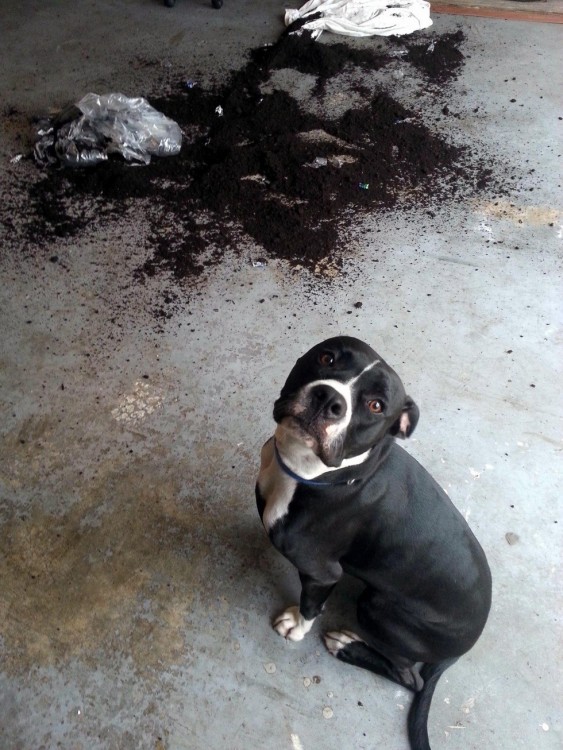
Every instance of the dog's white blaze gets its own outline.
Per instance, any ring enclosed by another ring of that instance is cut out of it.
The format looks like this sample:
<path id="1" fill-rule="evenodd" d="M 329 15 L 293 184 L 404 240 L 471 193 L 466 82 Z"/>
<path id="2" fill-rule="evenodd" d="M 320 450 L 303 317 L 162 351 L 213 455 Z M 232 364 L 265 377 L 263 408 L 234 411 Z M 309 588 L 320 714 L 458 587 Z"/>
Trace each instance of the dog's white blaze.
<path id="1" fill-rule="evenodd" d="M 375 360 L 364 368 L 360 373 L 349 381 L 350 386 L 351 385 L 357 381 L 363 374 L 371 369 L 375 366 L 381 362 L 378 358 L 377 360 Z"/>
<path id="2" fill-rule="evenodd" d="M 352 414 L 352 402 L 353 388 L 356 383 L 364 374 L 378 364 L 381 360 L 376 360 L 364 368 L 360 373 L 349 380 L 345 382 L 330 379 L 313 381 L 305 387 L 304 392 L 308 393 L 311 389 L 320 385 L 325 385 L 330 387 L 339 393 L 344 398 L 346 405 L 346 412 L 344 416 L 341 420 L 330 425 L 325 429 L 326 435 L 332 440 L 336 440 L 347 428 L 351 420 Z"/>

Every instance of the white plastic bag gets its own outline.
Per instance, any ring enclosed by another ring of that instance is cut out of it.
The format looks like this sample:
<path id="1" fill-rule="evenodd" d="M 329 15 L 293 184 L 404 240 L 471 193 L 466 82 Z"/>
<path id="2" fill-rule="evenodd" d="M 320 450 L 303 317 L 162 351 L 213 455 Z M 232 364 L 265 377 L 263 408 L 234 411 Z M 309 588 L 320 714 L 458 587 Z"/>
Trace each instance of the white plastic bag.
<path id="1" fill-rule="evenodd" d="M 433 25 L 430 16 L 430 3 L 423 0 L 310 0 L 298 10 L 286 9 L 285 20 L 286 27 L 300 19 L 319 14 L 322 16 L 306 23 L 301 27 L 311 32 L 314 39 L 318 38 L 324 29 L 339 34 L 358 37 L 377 35 L 384 36 L 408 34 Z"/>

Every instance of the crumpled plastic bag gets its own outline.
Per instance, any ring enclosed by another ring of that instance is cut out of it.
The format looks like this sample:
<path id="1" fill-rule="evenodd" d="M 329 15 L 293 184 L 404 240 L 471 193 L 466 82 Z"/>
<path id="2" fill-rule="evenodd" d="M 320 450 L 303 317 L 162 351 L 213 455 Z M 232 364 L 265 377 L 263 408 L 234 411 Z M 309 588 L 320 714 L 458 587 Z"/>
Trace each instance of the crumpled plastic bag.
<path id="1" fill-rule="evenodd" d="M 38 131 L 39 139 L 35 144 L 34 153 L 38 163 L 45 165 L 60 163 L 66 166 L 80 167 L 95 164 L 108 159 L 110 154 L 119 153 L 129 162 L 148 164 L 153 156 L 166 156 L 178 154 L 181 147 L 182 135 L 178 124 L 155 109 L 143 97 L 129 98 L 120 93 L 101 95 L 89 92 L 75 106 L 62 112 L 57 118 L 44 124 Z"/>
<path id="2" fill-rule="evenodd" d="M 430 18 L 430 3 L 423 0 L 310 0 L 298 10 L 286 9 L 284 23 L 288 26 L 298 20 L 313 16 L 315 17 L 301 27 L 311 32 L 314 39 L 318 38 L 324 29 L 339 34 L 358 37 L 377 35 L 381 36 L 404 35 L 431 26 L 433 22 Z"/>

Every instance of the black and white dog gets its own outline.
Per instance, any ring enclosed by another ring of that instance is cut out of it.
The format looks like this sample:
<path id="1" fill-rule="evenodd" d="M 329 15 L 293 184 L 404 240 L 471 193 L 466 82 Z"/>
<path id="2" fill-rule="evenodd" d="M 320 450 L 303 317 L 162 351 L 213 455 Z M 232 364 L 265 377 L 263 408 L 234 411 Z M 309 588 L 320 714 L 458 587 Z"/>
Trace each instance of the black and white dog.
<path id="1" fill-rule="evenodd" d="M 408 720 L 411 750 L 430 750 L 426 723 L 434 689 L 441 674 L 475 644 L 484 627 L 491 604 L 491 576 L 483 550 L 461 515 L 427 471 L 393 440 L 410 436 L 418 421 L 418 407 L 406 394 L 400 378 L 371 347 L 353 337 L 330 338 L 313 348 L 296 362 L 274 406 L 275 434 L 263 447 L 256 491 L 258 510 L 273 545 L 298 568 L 302 589 L 299 605 L 288 607 L 273 623 L 277 633 L 296 642 L 305 636 L 343 572 L 351 574 L 366 584 L 356 607 L 361 636 L 347 630 L 325 633 L 326 648 L 339 659 L 382 675 L 415 693 Z"/>

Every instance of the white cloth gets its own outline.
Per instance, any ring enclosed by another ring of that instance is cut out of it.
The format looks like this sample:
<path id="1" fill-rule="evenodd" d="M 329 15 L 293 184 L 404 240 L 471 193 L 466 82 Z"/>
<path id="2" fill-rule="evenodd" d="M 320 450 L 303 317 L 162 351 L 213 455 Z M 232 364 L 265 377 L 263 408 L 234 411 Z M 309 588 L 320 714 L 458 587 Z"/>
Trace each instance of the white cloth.
<path id="1" fill-rule="evenodd" d="M 298 10 L 286 9 L 285 20 L 286 27 L 301 18 L 305 18 L 310 15 L 321 13 L 322 17 L 308 22 L 302 27 L 312 32 L 313 38 L 318 38 L 324 29 L 339 34 L 360 37 L 376 35 L 384 36 L 408 34 L 433 25 L 430 16 L 430 3 L 423 0 L 310 0 Z"/>

